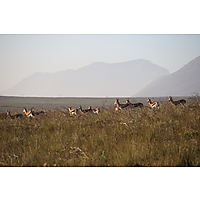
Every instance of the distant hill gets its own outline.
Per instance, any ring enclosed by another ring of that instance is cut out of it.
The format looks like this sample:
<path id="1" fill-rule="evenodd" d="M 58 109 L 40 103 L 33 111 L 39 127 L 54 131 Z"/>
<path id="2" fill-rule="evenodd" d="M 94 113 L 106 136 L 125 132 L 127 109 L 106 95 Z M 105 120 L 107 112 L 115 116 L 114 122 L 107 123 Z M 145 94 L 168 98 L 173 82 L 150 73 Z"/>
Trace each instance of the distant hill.
<path id="1" fill-rule="evenodd" d="M 182 96 L 193 95 L 191 94 L 196 93 L 200 94 L 200 56 L 191 61 L 187 64 L 177 71 L 169 75 L 161 77 L 157 79 L 144 88 L 139 92 L 134 95 L 135 96 L 145 97 L 152 96 L 167 96 L 171 95 L 178 96 Z"/>
<path id="2" fill-rule="evenodd" d="M 13 87 L 3 92 L 4 95 L 27 95 L 50 96 L 131 96 L 139 91 L 154 80 L 161 76 L 169 74 L 168 70 L 155 64 L 154 64 L 147 60 L 139 59 L 125 62 L 117 63 L 105 63 L 101 62 L 93 63 L 87 66 L 81 68 L 77 70 L 68 70 L 60 72 L 52 73 L 44 73 L 38 72 L 24 79 Z"/>

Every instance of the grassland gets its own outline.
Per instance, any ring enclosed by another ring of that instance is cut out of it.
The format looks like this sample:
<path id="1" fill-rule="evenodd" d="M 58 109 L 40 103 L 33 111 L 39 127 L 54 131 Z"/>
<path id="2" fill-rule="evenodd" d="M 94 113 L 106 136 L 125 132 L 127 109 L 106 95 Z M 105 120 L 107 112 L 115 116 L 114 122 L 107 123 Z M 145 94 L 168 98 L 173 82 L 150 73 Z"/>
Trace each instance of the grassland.
<path id="1" fill-rule="evenodd" d="M 112 106 L 102 109 L 99 115 L 95 114 L 80 114 L 76 116 L 70 116 L 65 110 L 50 108 L 45 116 L 32 119 L 22 118 L 24 119 L 0 119 L 0 166 L 200 166 L 200 107 L 198 101 L 194 102 L 183 107 L 181 106 L 175 107 L 169 104 L 164 104 L 158 109 L 152 109 L 145 107 L 141 109 L 128 110 L 123 110 L 119 112 L 114 112 Z"/>

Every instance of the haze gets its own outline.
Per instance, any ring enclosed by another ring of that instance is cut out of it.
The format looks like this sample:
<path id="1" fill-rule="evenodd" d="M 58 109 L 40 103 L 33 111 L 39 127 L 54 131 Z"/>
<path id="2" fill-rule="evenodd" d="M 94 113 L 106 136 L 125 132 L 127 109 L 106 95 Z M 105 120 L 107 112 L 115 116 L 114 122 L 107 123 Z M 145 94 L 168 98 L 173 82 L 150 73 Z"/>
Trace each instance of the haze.
<path id="1" fill-rule="evenodd" d="M 68 34 L 62 35 L 20 35 L 0 35 L 0 92 L 8 89 L 16 84 L 24 78 L 31 75 L 36 72 L 52 72 L 63 71 L 69 69 L 73 69 L 75 70 L 95 62 L 115 63 L 138 59 L 145 59 L 164 68 L 168 69 L 170 73 L 177 71 L 191 60 L 200 55 L 200 35 L 151 35 L 147 34 L 141 35 L 134 34 L 110 35 L 100 35 L 80 34 L 72 35 Z"/>

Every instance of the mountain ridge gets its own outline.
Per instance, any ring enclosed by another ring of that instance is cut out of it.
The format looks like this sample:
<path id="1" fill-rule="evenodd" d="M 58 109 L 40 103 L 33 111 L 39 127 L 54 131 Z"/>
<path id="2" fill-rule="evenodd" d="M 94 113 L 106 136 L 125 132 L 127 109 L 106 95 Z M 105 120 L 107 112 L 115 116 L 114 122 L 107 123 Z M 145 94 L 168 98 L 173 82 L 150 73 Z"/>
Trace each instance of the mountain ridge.
<path id="1" fill-rule="evenodd" d="M 139 59 L 123 62 L 118 63 L 114 63 L 96 62 L 91 64 L 75 70 L 68 69 L 60 72 L 50 73 L 41 72 L 37 72 L 28 77 L 24 79 L 14 86 L 8 90 L 4 91 L 4 95 L 27 95 L 50 96 L 130 96 L 140 90 L 155 79 L 163 75 L 169 74 L 169 71 L 166 69 L 143 59 Z M 155 73 L 151 73 L 153 70 Z"/>
<path id="2" fill-rule="evenodd" d="M 155 80 L 145 87 L 140 91 L 133 96 L 139 96 L 143 97 L 150 96 L 168 96 L 172 95 L 177 96 L 189 96 L 193 94 L 194 93 L 200 93 L 200 77 L 199 79 L 200 73 L 200 56 L 199 56 L 194 59 L 190 61 L 185 65 L 181 68 L 175 72 L 168 75 Z"/>

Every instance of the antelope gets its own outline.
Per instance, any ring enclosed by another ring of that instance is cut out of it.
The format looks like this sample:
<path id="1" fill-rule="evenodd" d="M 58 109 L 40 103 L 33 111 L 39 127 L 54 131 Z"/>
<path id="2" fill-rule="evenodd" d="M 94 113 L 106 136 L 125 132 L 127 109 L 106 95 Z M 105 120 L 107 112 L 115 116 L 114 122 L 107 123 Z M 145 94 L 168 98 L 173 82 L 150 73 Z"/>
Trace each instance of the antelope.
<path id="1" fill-rule="evenodd" d="M 121 110 L 124 109 L 130 106 L 131 105 L 126 103 L 125 104 L 121 104 L 119 103 L 119 99 L 116 99 L 116 101 L 114 102 L 114 105 L 115 105 L 115 111 Z M 129 102 L 129 103 L 131 103 Z M 129 100 L 128 100 L 129 101 Z"/>
<path id="2" fill-rule="evenodd" d="M 133 103 L 134 108 L 139 108 L 137 107 L 142 108 L 144 105 L 142 103 L 138 102 L 139 103 Z"/>
<path id="3" fill-rule="evenodd" d="M 168 100 L 169 100 L 170 103 L 176 106 L 178 105 L 182 105 L 186 104 L 186 100 L 182 99 L 175 101 L 174 102 L 171 96 L 170 96 Z"/>
<path id="4" fill-rule="evenodd" d="M 92 112 L 96 114 L 99 114 L 100 110 L 99 108 L 94 108 L 96 109 L 92 109 Z"/>
<path id="5" fill-rule="evenodd" d="M 159 109 L 160 103 L 158 102 L 151 102 L 151 101 L 148 97 L 147 101 L 149 104 L 151 108 L 155 108 L 158 107 Z"/>
<path id="6" fill-rule="evenodd" d="M 24 106 L 23 111 L 27 117 L 35 118 L 34 117 L 32 111 L 30 110 L 28 111 Z"/>
<path id="7" fill-rule="evenodd" d="M 68 108 L 70 116 L 75 115 L 77 115 L 79 109 L 71 109 L 71 106 L 69 107 Z"/>
<path id="8" fill-rule="evenodd" d="M 7 114 L 8 110 L 6 113 L 1 113 L 0 115 L 0 119 L 7 119 L 8 117 L 8 112 Z"/>
<path id="9" fill-rule="evenodd" d="M 131 103 L 127 98 L 126 103 L 127 104 L 131 105 L 131 107 L 135 108 L 139 108 L 137 107 L 142 108 L 143 106 L 143 104 L 139 102 L 140 103 Z"/>
<path id="10" fill-rule="evenodd" d="M 11 116 L 10 111 L 8 111 L 6 112 L 8 116 L 12 119 L 24 118 L 22 117 L 24 116 L 20 113 L 12 115 Z"/>
<path id="11" fill-rule="evenodd" d="M 38 116 L 42 116 L 46 113 L 43 111 L 37 111 L 37 112 L 32 109 L 31 108 L 31 112 L 34 117 Z"/>
<path id="12" fill-rule="evenodd" d="M 92 109 L 90 105 L 88 108 L 89 109 L 82 109 L 82 106 L 79 107 L 79 108 L 82 114 L 83 113 L 92 113 Z"/>

